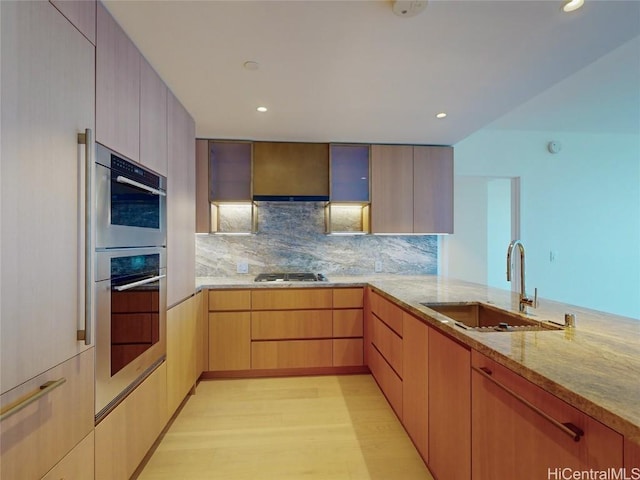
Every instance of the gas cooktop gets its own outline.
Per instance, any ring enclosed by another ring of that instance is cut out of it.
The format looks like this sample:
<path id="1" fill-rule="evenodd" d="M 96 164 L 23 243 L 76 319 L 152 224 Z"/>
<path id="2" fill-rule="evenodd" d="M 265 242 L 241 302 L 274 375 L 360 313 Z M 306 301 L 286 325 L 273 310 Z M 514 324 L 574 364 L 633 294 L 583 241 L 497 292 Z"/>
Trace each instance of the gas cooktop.
<path id="1" fill-rule="evenodd" d="M 263 273 L 258 275 L 254 280 L 256 282 L 266 282 L 289 281 L 311 282 L 318 281 L 327 281 L 327 279 L 322 273 L 310 273 L 306 272 L 298 273 Z"/>

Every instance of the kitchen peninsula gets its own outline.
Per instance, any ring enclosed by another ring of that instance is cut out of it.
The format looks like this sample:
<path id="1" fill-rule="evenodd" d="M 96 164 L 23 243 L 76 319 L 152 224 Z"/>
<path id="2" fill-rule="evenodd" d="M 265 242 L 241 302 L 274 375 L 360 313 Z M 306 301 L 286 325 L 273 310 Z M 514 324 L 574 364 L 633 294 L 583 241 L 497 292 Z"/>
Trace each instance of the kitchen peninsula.
<path id="1" fill-rule="evenodd" d="M 462 329 L 448 318 L 420 304 L 424 302 L 480 302 L 513 312 L 518 312 L 518 295 L 507 291 L 433 275 L 417 275 L 329 276 L 328 282 L 301 282 L 253 283 L 253 277 L 239 275 L 226 277 L 203 277 L 196 279 L 199 289 L 247 289 L 280 288 L 291 289 L 365 287 L 365 325 L 372 316 L 370 304 L 373 295 L 381 297 L 428 326 L 429 330 L 441 334 L 453 343 L 471 351 L 472 378 L 476 374 L 474 368 L 479 358 L 493 364 L 497 378 L 499 369 L 504 367 L 515 374 L 550 396 L 545 402 L 559 399 L 600 423 L 617 433 L 610 441 L 610 447 L 622 453 L 624 441 L 625 462 L 631 462 L 640 440 L 640 411 L 637 406 L 640 395 L 640 323 L 633 319 L 608 314 L 548 300 L 541 299 L 537 309 L 530 310 L 529 318 L 564 323 L 564 313 L 573 313 L 576 317 L 576 327 L 550 331 L 504 332 L 482 332 Z M 584 436 L 595 435 L 596 429 L 590 429 Z M 367 327 L 365 326 L 365 359 L 367 347 Z M 496 415 L 500 415 L 502 406 L 495 405 Z M 479 379 L 473 378 L 474 393 Z"/>

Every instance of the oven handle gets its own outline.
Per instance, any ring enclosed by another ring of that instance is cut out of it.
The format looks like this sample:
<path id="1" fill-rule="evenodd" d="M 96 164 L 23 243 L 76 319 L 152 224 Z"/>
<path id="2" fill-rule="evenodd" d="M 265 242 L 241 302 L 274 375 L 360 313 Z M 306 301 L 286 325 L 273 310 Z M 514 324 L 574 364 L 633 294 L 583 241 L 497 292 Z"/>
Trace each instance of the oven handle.
<path id="1" fill-rule="evenodd" d="M 150 187 L 139 182 L 135 181 L 120 175 L 116 177 L 116 182 L 130 185 L 146 191 L 155 195 L 166 196 L 166 192 Z"/>
<path id="2" fill-rule="evenodd" d="M 145 279 L 119 286 L 113 288 L 118 291 L 123 291 L 140 286 L 150 283 L 152 283 L 156 281 L 166 277 L 166 273 L 162 275 L 160 275 Z"/>

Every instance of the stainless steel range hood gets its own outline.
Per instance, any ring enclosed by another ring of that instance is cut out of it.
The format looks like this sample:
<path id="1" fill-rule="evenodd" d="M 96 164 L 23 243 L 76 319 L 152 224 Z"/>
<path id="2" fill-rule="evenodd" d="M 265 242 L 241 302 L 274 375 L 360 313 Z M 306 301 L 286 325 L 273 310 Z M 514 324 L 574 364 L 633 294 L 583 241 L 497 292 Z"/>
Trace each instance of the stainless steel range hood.
<path id="1" fill-rule="evenodd" d="M 258 142 L 253 143 L 253 201 L 329 201 L 329 145 L 316 143 Z"/>

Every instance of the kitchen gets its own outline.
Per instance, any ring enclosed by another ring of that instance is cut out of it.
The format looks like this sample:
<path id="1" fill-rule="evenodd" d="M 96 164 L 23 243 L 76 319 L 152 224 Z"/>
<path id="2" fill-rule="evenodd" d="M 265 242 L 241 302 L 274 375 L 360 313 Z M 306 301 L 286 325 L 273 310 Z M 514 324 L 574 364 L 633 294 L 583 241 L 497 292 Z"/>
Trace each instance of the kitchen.
<path id="1" fill-rule="evenodd" d="M 153 395 L 153 388 L 166 388 L 169 393 L 167 401 L 170 404 L 165 411 L 175 411 L 195 382 L 195 378 L 189 379 L 179 373 L 179 363 L 169 361 L 172 355 L 179 355 L 185 347 L 175 342 L 177 338 L 184 340 L 186 337 L 180 337 L 188 332 L 182 331 L 179 327 L 187 327 L 174 320 L 192 316 L 196 318 L 206 302 L 203 299 L 203 294 L 193 298 L 193 293 L 196 291 L 195 278 L 212 275 L 221 276 L 222 275 L 235 276 L 238 267 L 246 263 L 250 273 L 238 275 L 246 281 L 252 281 L 255 275 L 262 272 L 259 269 L 271 269 L 273 266 L 290 267 L 281 262 L 268 263 L 269 258 L 262 252 L 254 257 L 255 248 L 243 248 L 247 244 L 266 238 L 267 244 L 270 235 L 279 240 L 277 230 L 281 224 L 275 223 L 269 232 L 269 225 L 265 223 L 271 210 L 265 207 L 262 212 L 258 206 L 257 220 L 258 220 L 258 234 L 243 237 L 222 236 L 222 235 L 197 235 L 195 245 L 193 240 L 193 232 L 196 232 L 195 217 L 191 223 L 190 209 L 195 209 L 195 199 L 193 197 L 196 179 L 195 173 L 191 168 L 185 168 L 173 161 L 175 158 L 195 158 L 195 145 L 190 145 L 188 141 L 183 143 L 183 138 L 190 136 L 196 138 L 196 129 L 206 129 L 205 125 L 199 125 L 198 121 L 194 126 L 189 119 L 189 113 L 185 113 L 177 100 L 170 91 L 165 91 L 165 100 L 158 103 L 151 102 L 152 107 L 164 106 L 164 110 L 161 108 L 160 113 L 155 112 L 150 115 L 143 109 L 136 113 L 138 120 L 134 121 L 140 125 L 140 135 L 135 136 L 133 146 L 130 146 L 132 140 L 131 132 L 138 130 L 128 125 L 122 119 L 127 116 L 121 112 L 118 120 L 105 127 L 105 116 L 101 116 L 110 105 L 115 105 L 115 100 L 108 97 L 105 103 L 105 98 L 96 93 L 96 109 L 95 129 L 96 129 L 96 142 L 105 143 L 122 155 L 139 162 L 150 169 L 162 173 L 162 167 L 152 166 L 151 161 L 163 156 L 170 159 L 165 168 L 168 181 L 167 196 L 170 202 L 175 198 L 173 206 L 168 206 L 167 219 L 168 220 L 168 231 L 167 230 L 168 278 L 167 278 L 167 304 L 171 308 L 167 314 L 167 364 L 158 368 L 167 370 L 162 375 L 152 375 L 149 380 L 158 383 L 155 387 L 149 387 L 150 383 L 146 381 L 128 397 L 126 402 L 123 403 L 123 409 L 112 410 L 113 422 L 110 424 L 103 421 L 96 426 L 95 434 L 92 429 L 93 427 L 86 427 L 74 438 L 87 439 L 90 435 L 95 435 L 95 452 L 103 452 L 104 449 L 98 448 L 100 440 L 98 437 L 105 438 L 105 429 L 112 428 L 120 435 L 122 434 L 117 426 L 116 415 L 127 416 L 121 412 L 128 408 L 128 404 L 136 401 L 145 395 Z M 6 160 L 16 154 L 4 148 L 9 134 L 5 125 L 11 125 L 6 121 L 20 117 L 11 109 L 12 106 L 5 94 L 5 89 L 15 88 L 14 77 L 9 77 L 8 72 L 15 71 L 5 68 L 4 59 L 7 58 L 5 48 L 8 48 L 6 38 L 14 38 L 8 35 L 18 35 L 4 24 L 8 17 L 3 5 L 3 256 L 2 257 L 3 278 L 3 338 L 12 338 L 6 331 L 7 319 L 15 314 L 17 319 L 20 315 L 12 310 L 8 310 L 9 303 L 5 299 L 15 297 L 25 304 L 33 303 L 25 297 L 30 290 L 31 299 L 34 294 L 39 300 L 37 308 L 41 310 L 30 310 L 22 315 L 33 316 L 34 318 L 46 318 L 52 305 L 59 305 L 60 299 L 69 297 L 69 301 L 65 302 L 64 310 L 60 314 L 66 317 L 77 318 L 78 314 L 74 312 L 78 305 L 78 297 L 84 292 L 75 291 L 70 294 L 68 288 L 65 291 L 62 286 L 56 285 L 55 291 L 47 284 L 47 288 L 40 287 L 35 292 L 32 290 L 39 282 L 38 272 L 45 277 L 40 278 L 75 278 L 82 265 L 75 265 L 62 260 L 70 257 L 77 258 L 77 250 L 83 247 L 79 240 L 69 233 L 66 236 L 50 235 L 51 251 L 60 252 L 60 260 L 48 274 L 46 270 L 29 269 L 29 272 L 20 273 L 20 282 L 16 282 L 12 288 L 7 278 L 17 278 L 10 275 L 10 272 L 18 272 L 18 267 L 12 263 L 20 261 L 21 265 L 49 264 L 48 253 L 41 248 L 42 225 L 47 225 L 47 231 L 55 232 L 59 230 L 59 224 L 76 225 L 77 218 L 69 218 L 71 214 L 67 213 L 66 218 L 62 212 L 78 212 L 77 198 L 71 198 L 69 192 L 77 191 L 76 178 L 59 181 L 68 183 L 49 182 L 48 174 L 45 177 L 39 171 L 31 172 L 31 176 L 28 175 L 29 172 L 10 170 L 11 164 Z M 637 135 L 603 136 L 601 139 L 594 135 L 582 135 L 563 134 L 562 137 L 550 137 L 543 133 L 527 136 L 523 134 L 520 142 L 513 140 L 514 137 L 503 133 L 501 137 L 498 133 L 484 132 L 480 136 L 469 136 L 469 139 L 458 141 L 433 141 L 433 143 L 456 144 L 456 175 L 478 176 L 480 175 L 477 158 L 497 154 L 504 155 L 504 163 L 511 161 L 516 152 L 521 153 L 522 145 L 526 145 L 527 149 L 541 148 L 541 153 L 533 158 L 543 164 L 531 169 L 539 168 L 544 174 L 550 172 L 556 163 L 567 162 L 567 155 L 571 154 L 572 146 L 588 137 L 592 142 L 583 147 L 592 148 L 595 143 L 598 148 L 593 150 L 595 155 L 603 155 L 611 144 L 621 149 L 621 142 L 626 151 L 630 151 L 637 145 Z M 553 283 L 550 279 L 559 277 L 557 283 L 567 282 L 574 276 L 581 279 L 589 279 L 590 269 L 593 269 L 596 257 L 592 263 L 578 260 L 576 263 L 562 263 L 571 260 L 570 254 L 574 251 L 568 248 L 560 248 L 558 263 L 553 264 L 543 257 L 548 254 L 548 250 L 554 250 L 557 244 L 552 244 L 550 248 L 536 239 L 540 232 L 549 235 L 549 230 L 540 227 L 544 225 L 544 212 L 541 212 L 539 223 L 528 224 L 526 219 L 532 217 L 530 212 L 542 205 L 532 205 L 531 202 L 541 203 L 539 198 L 532 196 L 531 184 L 523 184 L 523 225 L 522 226 L 522 237 L 529 248 L 527 251 L 528 283 L 531 291 L 534 286 L 539 288 L 541 299 L 554 298 L 550 292 Z M 557 300 L 594 308 L 637 318 L 637 303 L 634 305 L 633 300 L 639 297 L 633 293 L 637 292 L 637 278 L 633 278 L 634 269 L 618 267 L 626 261 L 629 264 L 637 264 L 637 252 L 632 248 L 607 248 L 607 258 L 609 258 L 612 268 L 615 268 L 615 276 L 607 271 L 601 272 L 604 278 L 620 278 L 620 288 L 627 288 L 621 295 L 623 298 L 618 298 L 617 288 L 609 286 L 615 282 L 604 282 L 605 284 L 598 287 L 605 290 L 605 294 L 592 291 L 591 285 L 578 285 L 577 291 L 585 290 L 586 299 L 574 300 L 569 294 L 566 298 L 561 297 L 567 293 L 561 292 Z M 3 410 L 7 388 L 4 387 L 13 383 L 15 386 L 37 375 L 46 369 L 37 365 L 37 359 L 26 360 L 19 367 L 21 372 L 13 372 L 18 369 L 6 367 L 9 362 L 14 363 L 15 359 L 24 357 L 24 351 L 38 344 L 37 350 L 45 365 L 57 365 L 77 353 L 88 351 L 91 355 L 92 345 L 85 347 L 72 346 L 73 354 L 65 353 L 61 356 L 52 345 L 58 342 L 46 337 L 53 330 L 42 329 L 45 336 L 37 342 L 33 339 L 34 344 L 23 340 L 7 347 L 7 343 L 3 342 Z M 396 247 L 388 250 L 422 255 L 424 261 L 420 268 L 425 268 L 420 273 L 434 273 L 438 271 L 438 267 L 433 267 L 444 260 L 438 257 L 442 252 L 432 244 L 441 242 L 451 244 L 446 247 L 461 248 L 455 244 L 455 234 L 449 237 L 435 237 L 426 240 L 426 237 L 416 236 L 392 236 L 391 237 L 363 235 L 356 240 L 352 237 L 345 240 L 347 242 L 361 242 L 361 245 L 368 245 L 366 242 L 378 242 L 379 245 L 386 245 L 386 242 Z M 379 274 L 387 274 L 396 272 L 395 268 L 401 268 L 411 263 L 412 259 L 410 254 L 408 259 L 392 256 L 373 258 L 359 262 L 363 270 L 368 270 L 366 273 L 361 271 L 348 272 L 348 270 L 332 270 L 325 264 L 316 268 L 317 264 L 305 263 L 302 266 L 313 267 L 313 270 L 326 273 L 331 283 L 328 286 L 334 286 L 341 276 L 371 274 L 375 277 L 376 261 L 381 262 Z M 22 178 L 23 175 L 33 181 L 41 182 L 42 191 L 47 191 L 53 185 L 58 185 L 58 189 L 50 192 L 52 199 L 65 198 L 68 203 L 63 209 L 59 203 L 50 202 L 48 205 L 35 207 L 25 192 L 20 198 L 12 195 L 19 195 L 20 193 L 11 188 L 11 180 L 4 180 L 8 178 Z M 631 157 L 635 164 L 627 162 L 622 165 L 619 175 L 606 182 L 612 187 L 602 192 L 603 196 L 618 195 L 632 205 L 634 200 L 637 204 L 638 187 L 627 183 L 633 180 L 633 175 L 637 178 L 637 157 Z M 284 133 L 269 131 L 270 126 L 265 124 L 263 116 L 258 121 L 264 133 L 259 134 L 249 131 L 247 125 L 246 133 L 226 133 L 222 128 L 214 128 L 213 131 L 217 132 L 206 135 L 198 133 L 199 138 L 252 138 L 257 140 L 296 140 L 297 141 L 315 141 L 312 138 L 283 138 Z M 327 240 L 319 240 L 327 243 L 343 240 L 336 236 L 325 236 L 322 226 L 325 212 L 323 209 L 313 208 L 306 204 L 299 208 L 310 209 L 301 213 L 306 218 L 311 215 L 311 229 L 302 229 L 305 242 L 308 238 L 326 238 Z M 117 69 L 102 70 L 101 63 L 110 59 L 103 56 L 105 52 L 101 50 L 100 34 L 97 41 L 96 61 L 97 68 L 95 80 L 98 91 L 104 90 L 105 85 L 116 85 L 120 79 L 117 74 L 122 74 Z M 385 136 L 386 133 L 379 133 L 375 138 L 364 139 L 351 132 L 347 137 L 342 137 L 327 130 L 328 141 L 356 142 L 373 142 L 417 144 L 431 143 L 431 139 L 423 139 L 419 141 L 415 138 L 398 139 L 398 141 Z M 609 212 L 609 221 L 620 220 L 615 226 L 627 238 L 631 247 L 638 235 L 637 215 L 633 215 L 633 211 L 618 212 L 623 215 L 622 219 L 615 215 L 616 212 Z M 153 135 L 149 136 L 147 128 L 165 128 L 176 133 L 169 137 L 168 145 L 160 153 L 155 152 L 149 155 L 147 150 L 159 142 L 148 141 L 154 139 Z M 599 299 L 600 304 L 589 305 L 590 299 L 599 297 L 612 297 L 611 303 L 624 303 L 617 300 L 626 301 L 630 305 L 621 313 L 612 308 L 603 308 L 602 299 Z M 566 228 L 572 227 L 583 233 L 588 232 L 590 236 L 601 235 L 586 225 L 589 219 L 573 216 L 573 225 L 567 225 Z M 134 37 L 135 31 L 127 28 L 125 18 L 118 19 L 150 61 L 153 58 L 152 51 L 143 42 Z M 413 299 L 405 299 L 401 293 L 394 296 L 400 302 L 402 307 L 415 315 L 425 313 L 421 310 L 415 310 Z M 560 138 L 565 150 L 553 155 L 551 152 L 545 151 L 548 142 Z M 434 9 L 432 7 L 437 8 L 437 4 L 430 4 L 426 11 L 414 19 L 396 19 L 391 12 L 385 10 L 392 20 L 398 22 L 414 21 L 423 18 L 422 15 L 427 15 Z M 34 222 L 36 225 L 25 225 L 26 222 L 18 223 L 11 212 L 12 204 L 18 206 L 15 213 L 26 220 L 28 217 L 43 223 Z M 601 247 L 606 239 L 603 237 L 593 238 L 594 244 L 586 244 L 585 250 L 592 253 Z M 489 175 L 524 176 L 516 166 L 507 171 L 490 171 Z M 455 259 L 450 255 L 444 261 L 447 261 L 450 275 L 462 278 L 455 269 L 460 267 L 452 264 Z M 20 225 L 16 233 L 20 233 L 20 239 L 9 237 L 6 225 Z M 207 249 L 224 256 L 224 263 L 221 264 L 210 259 L 210 255 L 206 253 Z M 155 427 L 150 430 L 155 433 L 148 436 L 153 437 L 151 440 L 145 440 L 147 446 L 142 453 L 143 455 L 157 436 L 162 427 Z M 73 125 L 73 130 L 84 131 L 84 128 L 90 128 L 93 123 L 91 115 L 84 120 L 84 127 Z M 191 112 L 197 119 L 197 109 L 193 103 L 186 101 L 185 93 L 181 93 L 180 100 L 195 110 Z M 584 318 L 586 314 L 578 314 L 577 326 L 589 324 L 589 320 Z M 44 75 L 39 70 L 29 71 L 24 78 L 38 78 L 38 75 Z M 206 335 L 203 332 L 188 337 L 206 343 Z M 126 58 L 131 61 L 136 61 L 135 49 L 127 50 Z M 204 358 L 193 358 L 188 360 L 201 365 L 194 368 L 194 372 L 204 364 Z M 79 442 L 72 440 L 62 447 L 65 453 Z M 154 125 L 150 119 L 168 118 L 164 125 Z M 155 89 L 145 88 L 139 90 L 141 96 L 159 91 Z M 20 143 L 20 148 L 29 151 L 38 145 L 29 145 L 29 143 Z M 506 245 L 499 246 L 502 252 L 500 269 L 503 270 L 504 254 L 506 253 Z M 93 78 L 78 79 L 78 83 L 93 84 Z M 637 44 L 629 44 L 626 51 L 637 52 Z M 289 207 L 282 207 L 276 204 L 273 209 L 277 217 L 279 211 Z M 120 52 L 125 44 L 121 38 L 115 48 Z M 153 69 L 143 70 L 147 80 L 152 76 Z M 567 205 L 567 213 L 574 213 L 575 204 Z M 49 466 L 34 478 L 39 478 L 56 462 L 49 463 Z M 195 328 L 196 331 L 204 326 L 196 321 L 193 326 L 187 328 Z M 119 84 L 126 90 L 130 86 L 126 78 L 124 82 Z M 598 210 L 591 204 L 585 209 L 593 213 Z M 457 208 L 460 192 L 455 188 L 456 202 L 455 202 Z M 90 103 L 93 94 L 90 90 L 85 93 Z M 579 165 L 572 165 L 569 174 L 580 168 Z M 24 252 L 13 258 L 7 252 Z M 115 15 L 118 5 L 108 5 Z M 164 75 L 161 76 L 171 85 L 175 82 Z M 612 232 L 613 226 L 609 225 L 603 235 Z M 214 263 L 220 270 L 207 271 Z M 324 248 L 322 255 L 330 254 L 331 248 Z M 74 156 L 79 148 L 78 146 L 70 147 Z M 112 138 L 105 137 L 105 133 L 116 133 Z M 558 221 L 553 228 L 562 227 L 562 221 Z M 123 102 L 128 107 L 139 102 Z M 48 151 L 46 141 L 42 142 L 44 151 Z M 241 71 L 244 75 L 261 72 Z M 553 267 L 562 266 L 562 271 L 554 271 Z M 476 155 L 481 146 L 484 155 Z M 579 247 L 585 247 L 585 244 L 581 237 Z M 365 247 L 365 248 L 375 248 L 382 252 L 384 247 Z M 618 257 L 610 257 L 610 255 L 622 255 L 622 260 L 618 260 Z M 604 172 L 596 170 L 594 177 L 596 177 Z M 288 208 L 295 211 L 288 215 L 299 215 L 294 208 Z M 91 407 L 91 423 L 93 423 L 93 404 Z M 622 38 L 610 41 L 624 43 Z M 98 18 L 102 15 L 100 6 L 98 7 Z M 475 278 L 470 278 L 481 283 L 488 283 Z M 98 478 L 118 478 L 116 475 Z M 608 218 L 604 215 L 599 221 L 605 221 Z M 288 225 L 295 225 L 290 217 Z M 13 378 L 8 377 L 7 371 L 15 376 Z M 102 460 L 96 456 L 96 465 Z M 182 302 L 185 299 L 195 299 L 194 301 Z M 8 202 L 17 198 L 21 199 L 17 202 Z M 630 22 L 634 19 L 633 15 L 628 16 Z M 577 192 L 570 198 L 576 200 Z M 333 257 L 330 264 L 337 263 Z M 261 65 L 261 68 L 268 68 L 269 65 Z M 459 218 L 457 209 L 454 218 Z M 628 278 L 623 276 L 630 270 Z M 386 9 L 392 8 L 388 4 L 385 4 Z M 26 388 L 25 394 L 33 388 Z M 122 478 L 129 476 L 131 472 L 128 472 Z M 408 24 L 398 24 L 403 28 Z M 167 48 L 160 43 L 159 48 Z M 111 440 L 115 446 L 119 442 Z M 151 83 L 157 87 L 159 82 Z M 138 59 L 141 65 L 146 63 Z M 58 118 L 49 121 L 58 122 Z M 291 130 L 293 127 L 291 124 L 287 128 Z M 6 457 L 3 449 L 3 461 Z M 396 295 L 386 290 L 389 295 Z M 59 452 L 54 455 L 64 456 Z M 67 66 L 69 72 L 73 67 Z M 582 202 L 587 202 L 588 199 L 582 199 Z M 568 218 L 561 215 L 557 218 Z M 75 327 L 72 333 L 75 338 Z M 3 432 L 6 420 L 3 421 Z M 613 48 L 613 44 L 605 48 Z M 50 173 L 58 175 L 58 171 Z M 547 211 L 546 219 L 550 219 Z M 284 238 L 285 246 L 289 246 Z M 597 268 L 605 268 L 598 264 Z M 151 416 L 153 412 L 145 412 Z M 59 2 L 63 7 L 65 2 Z M 434 133 L 439 127 L 434 127 Z M 46 406 L 48 404 L 46 400 L 43 401 Z M 174 370 L 178 373 L 171 375 Z M 313 255 L 306 258 L 315 258 Z M 403 273 L 416 273 L 407 271 Z M 231 124 L 231 119 L 226 123 Z M 262 247 L 267 247 L 263 242 Z M 567 275 L 568 279 L 561 276 Z M 42 34 L 46 38 L 46 32 Z M 92 69 L 88 69 L 90 75 Z M 44 127 L 37 125 L 39 129 Z M 117 134 L 123 134 L 119 138 Z M 34 211 L 38 214 L 34 217 Z M 456 231 L 459 225 L 456 223 Z M 266 227 L 267 230 L 259 230 Z M 299 236 L 300 232 L 294 232 Z M 458 250 L 458 253 L 466 253 Z M 634 276 L 637 277 L 637 269 Z M 94 443 L 94 440 L 86 440 Z M 93 394 L 88 392 L 89 397 Z M 243 58 L 243 61 L 250 58 Z M 24 70 L 14 70 L 24 72 Z M 17 106 L 15 111 L 19 111 Z M 78 169 L 74 166 L 70 168 Z M 571 239 L 568 235 L 567 240 Z M 124 144 L 121 139 L 124 138 Z M 197 259 L 197 263 L 193 259 Z"/>

